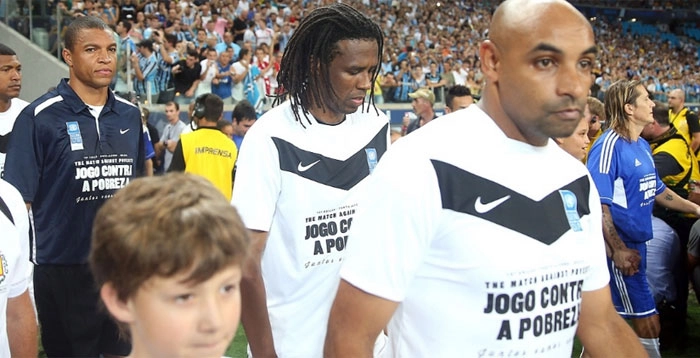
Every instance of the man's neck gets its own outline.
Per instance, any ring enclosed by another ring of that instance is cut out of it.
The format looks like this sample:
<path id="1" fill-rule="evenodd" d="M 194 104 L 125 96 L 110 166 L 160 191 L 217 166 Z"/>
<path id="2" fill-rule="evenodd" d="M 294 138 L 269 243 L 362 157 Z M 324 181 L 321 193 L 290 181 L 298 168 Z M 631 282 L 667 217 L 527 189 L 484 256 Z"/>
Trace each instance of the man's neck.
<path id="1" fill-rule="evenodd" d="M 435 114 L 432 108 L 428 110 L 427 110 L 423 113 L 422 113 L 418 116 L 426 122 L 426 123 L 431 120 L 435 117 Z"/>
<path id="2" fill-rule="evenodd" d="M 83 102 L 88 105 L 97 106 L 101 106 L 105 105 L 107 100 L 108 94 L 108 87 L 94 88 L 84 84 L 77 81 L 69 80 L 68 84 Z"/>
<path id="3" fill-rule="evenodd" d="M 198 123 L 198 128 L 211 128 L 209 129 L 216 128 L 217 126 L 217 122 L 212 122 L 205 120 L 199 120 Z"/>
<path id="4" fill-rule="evenodd" d="M 672 114 L 675 115 L 679 114 L 684 108 L 684 106 L 680 106 L 677 110 L 672 108 L 671 111 L 672 109 Z"/>
<path id="5" fill-rule="evenodd" d="M 9 99 L 0 99 L 0 113 L 3 113 L 9 110 L 11 106 L 11 98 L 7 98 Z"/>

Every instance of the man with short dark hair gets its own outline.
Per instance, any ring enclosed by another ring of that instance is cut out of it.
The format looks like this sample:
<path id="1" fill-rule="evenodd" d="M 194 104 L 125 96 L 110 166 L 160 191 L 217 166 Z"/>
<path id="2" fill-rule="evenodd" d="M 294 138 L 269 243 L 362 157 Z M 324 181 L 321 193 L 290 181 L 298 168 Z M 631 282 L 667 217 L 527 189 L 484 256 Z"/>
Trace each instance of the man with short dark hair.
<path id="1" fill-rule="evenodd" d="M 179 41 L 176 35 L 168 33 L 162 34 L 156 38 L 156 42 L 159 48 L 157 57 L 158 61 L 158 68 L 156 77 L 157 91 L 159 94 L 159 98 L 155 99 L 160 103 L 166 103 L 174 99 L 174 88 L 172 88 L 172 68 L 179 60 L 179 54 L 176 46 Z"/>
<path id="2" fill-rule="evenodd" d="M 144 148 L 140 113 L 137 107 L 112 93 L 109 86 L 116 69 L 117 44 L 109 27 L 99 17 L 77 17 L 66 29 L 63 57 L 69 68 L 69 79 L 63 79 L 56 88 L 31 103 L 20 115 L 15 125 L 8 149 L 5 179 L 18 189 L 27 205 L 33 212 L 35 239 L 31 260 L 36 264 L 34 276 L 35 295 L 41 330 L 42 345 L 49 357 L 91 357 L 113 355 L 127 356 L 131 345 L 120 338 L 116 325 L 98 305 L 99 300 L 87 262 L 93 219 L 100 206 L 120 188 L 142 173 L 144 166 Z"/>
<path id="3" fill-rule="evenodd" d="M 237 158 L 237 150 L 235 144 L 221 131 L 217 127 L 218 121 L 222 118 L 223 110 L 223 101 L 214 94 L 204 94 L 196 99 L 193 116 L 198 128 L 193 132 L 181 136 L 174 151 L 172 162 L 168 171 L 183 171 L 200 175 L 206 178 L 230 201 L 233 187 L 234 166 Z"/>
<path id="4" fill-rule="evenodd" d="M 129 88 L 127 84 L 127 63 L 130 61 L 131 55 L 137 53 L 136 45 L 129 35 L 132 28 L 132 22 L 128 20 L 121 20 L 117 23 L 115 31 L 119 38 L 117 57 L 117 68 L 116 72 L 114 89 L 116 93 L 126 94 L 134 90 L 133 88 Z"/>
<path id="5" fill-rule="evenodd" d="M 167 171 L 170 167 L 174 151 L 182 133 L 186 126 L 179 118 L 180 111 L 180 107 L 178 103 L 172 101 L 165 104 L 165 115 L 168 122 L 163 130 L 159 141 L 154 146 L 158 158 L 163 157 L 163 170 Z"/>
<path id="6" fill-rule="evenodd" d="M 474 100 L 468 87 L 461 85 L 455 85 L 447 90 L 445 98 L 445 112 L 446 114 L 465 108 L 474 103 Z"/>
<path id="7" fill-rule="evenodd" d="M 37 356 L 36 343 L 37 333 L 36 318 L 31 300 L 31 282 L 32 266 L 29 260 L 30 230 L 29 219 L 21 196 L 10 184 L 0 179 L 0 206 L 4 205 L 6 210 L 0 210 L 0 230 L 3 238 L 0 243 L 0 252 L 2 256 L 2 270 L 0 270 L 0 328 L 0 356 Z M 13 126 L 20 113 L 29 103 L 18 98 L 21 89 L 22 73 L 22 66 L 14 50 L 0 42 L 0 177 L 2 177 L 7 149 Z"/>
<path id="8" fill-rule="evenodd" d="M 151 103 L 157 100 L 158 96 L 158 86 L 156 82 L 156 78 L 158 71 L 158 60 L 155 53 L 152 40 L 142 40 L 137 46 L 138 53 L 131 54 L 132 69 L 134 70 L 134 89 L 139 98 L 140 103 Z"/>
<path id="9" fill-rule="evenodd" d="M 232 114 L 233 132 L 233 139 L 239 151 L 241 147 L 244 137 L 257 119 L 256 109 L 246 99 L 237 103 Z"/>
<path id="10" fill-rule="evenodd" d="M 201 67 L 198 53 L 194 50 L 187 50 L 187 55 L 185 59 L 178 62 L 172 69 L 173 79 L 176 95 L 175 100 L 181 105 L 189 105 L 193 98 L 200 81 Z"/>
<path id="11" fill-rule="evenodd" d="M 5 45 L 0 42 L 0 177 L 3 177 L 5 158 L 9 138 L 16 119 L 19 114 L 29 103 L 19 98 L 22 82 L 22 66 L 14 50 Z"/>

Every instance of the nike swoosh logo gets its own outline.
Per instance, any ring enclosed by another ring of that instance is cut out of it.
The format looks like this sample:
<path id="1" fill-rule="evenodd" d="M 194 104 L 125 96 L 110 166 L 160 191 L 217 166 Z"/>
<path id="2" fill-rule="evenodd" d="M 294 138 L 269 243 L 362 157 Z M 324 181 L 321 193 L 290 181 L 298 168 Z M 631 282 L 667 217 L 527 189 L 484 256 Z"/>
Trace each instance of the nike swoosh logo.
<path id="1" fill-rule="evenodd" d="M 120 129 L 119 131 L 121 135 L 122 133 L 122 135 L 126 133 L 131 129 L 129 128 L 125 129 Z"/>
<path id="2" fill-rule="evenodd" d="M 321 161 L 319 160 L 316 161 L 311 163 L 305 166 L 301 164 L 303 163 L 301 162 L 300 161 L 297 168 L 299 172 L 304 172 L 306 171 Z"/>
<path id="3" fill-rule="evenodd" d="M 501 198 L 490 202 L 485 204 L 481 201 L 481 197 L 479 196 L 476 200 L 474 205 L 475 211 L 481 214 L 491 211 L 493 209 L 509 199 L 510 199 L 511 195 L 507 195 L 507 196 Z"/>

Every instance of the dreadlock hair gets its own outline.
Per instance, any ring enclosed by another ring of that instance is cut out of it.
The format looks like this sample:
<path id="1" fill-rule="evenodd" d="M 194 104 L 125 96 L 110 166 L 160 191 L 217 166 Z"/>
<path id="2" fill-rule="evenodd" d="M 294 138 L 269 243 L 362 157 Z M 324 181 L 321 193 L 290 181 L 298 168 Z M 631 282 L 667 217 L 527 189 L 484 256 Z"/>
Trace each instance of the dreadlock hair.
<path id="1" fill-rule="evenodd" d="M 376 41 L 378 45 L 377 64 L 381 63 L 381 56 L 383 52 L 383 34 L 379 26 L 366 16 L 347 4 L 337 3 L 331 5 L 317 8 L 305 16 L 290 39 L 283 55 L 277 79 L 280 87 L 284 90 L 276 96 L 273 105 L 279 105 L 288 94 L 291 103 L 291 107 L 296 120 L 304 126 L 299 115 L 300 105 L 308 124 L 312 123 L 309 118 L 307 109 L 314 105 L 321 107 L 325 111 L 328 107 L 327 101 L 329 96 L 334 101 L 337 97 L 330 82 L 329 65 L 338 53 L 338 42 L 344 40 L 363 40 Z M 368 109 L 374 105 L 374 83 L 379 71 L 378 65 L 372 76 Z"/>

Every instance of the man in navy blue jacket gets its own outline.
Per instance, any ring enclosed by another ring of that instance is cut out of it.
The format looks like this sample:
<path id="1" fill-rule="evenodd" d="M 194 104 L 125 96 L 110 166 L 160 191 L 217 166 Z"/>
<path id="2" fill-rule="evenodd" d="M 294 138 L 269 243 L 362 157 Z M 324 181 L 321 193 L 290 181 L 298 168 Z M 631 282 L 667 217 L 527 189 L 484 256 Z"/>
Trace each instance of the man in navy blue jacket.
<path id="1" fill-rule="evenodd" d="M 139 108 L 113 94 L 108 87 L 116 71 L 117 45 L 109 28 L 101 19 L 87 16 L 76 19 L 66 30 L 63 57 L 70 70 L 68 79 L 63 79 L 56 88 L 33 102 L 18 117 L 9 142 L 4 178 L 17 188 L 34 215 L 35 241 L 31 243 L 31 259 L 36 265 L 34 278 L 35 294 L 43 346 L 48 356 L 77 356 L 128 355 L 130 344 L 119 339 L 118 330 L 105 313 L 97 308 L 98 296 L 87 263 L 93 219 L 100 206 L 142 171 L 145 158 Z"/>

